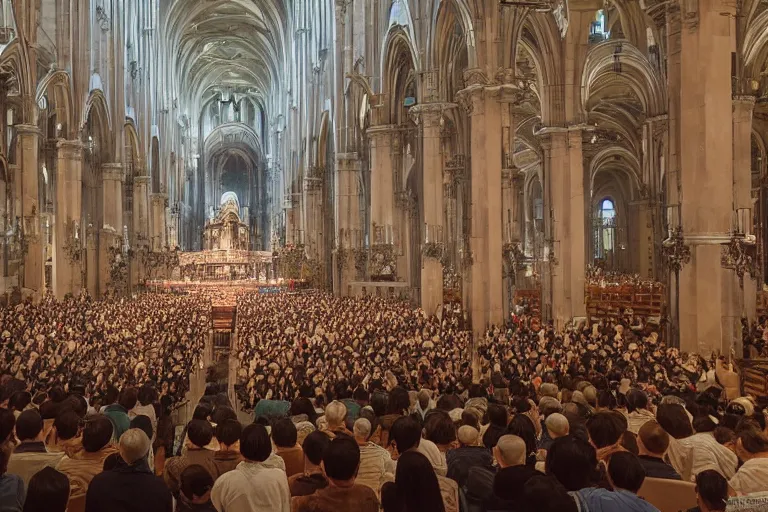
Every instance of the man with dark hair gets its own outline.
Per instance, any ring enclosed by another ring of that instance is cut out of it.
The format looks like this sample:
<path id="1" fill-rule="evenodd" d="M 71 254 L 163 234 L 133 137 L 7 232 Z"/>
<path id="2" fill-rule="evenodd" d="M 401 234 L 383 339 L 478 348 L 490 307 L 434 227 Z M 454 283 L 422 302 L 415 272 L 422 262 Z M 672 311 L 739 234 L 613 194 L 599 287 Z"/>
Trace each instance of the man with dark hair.
<path id="1" fill-rule="evenodd" d="M 46 439 L 46 446 L 49 452 L 54 453 L 65 453 L 67 456 L 72 457 L 82 450 L 81 440 L 78 436 L 80 430 L 81 420 L 80 416 L 74 411 L 70 409 L 63 408 L 57 417 L 54 421 L 53 426 Z"/>
<path id="2" fill-rule="evenodd" d="M 638 433 L 637 440 L 639 452 L 638 459 L 648 477 L 677 480 L 681 480 L 681 476 L 675 471 L 673 467 L 665 462 L 663 458 L 670 444 L 670 436 L 654 419 L 643 424 Z"/>
<path id="3" fill-rule="evenodd" d="M 243 459 L 236 445 L 240 438 L 242 431 L 242 425 L 235 419 L 227 419 L 222 422 L 217 424 L 215 431 L 215 435 L 219 445 L 219 450 L 215 452 L 213 462 L 217 469 L 217 475 L 220 476 L 227 472 L 234 470 Z"/>
<path id="4" fill-rule="evenodd" d="M 263 463 L 269 458 L 272 452 L 271 440 L 265 426 L 257 424 L 250 424 L 243 430 L 240 440 L 240 451 L 245 460 L 238 465 L 236 469 L 223 475 L 216 480 L 212 492 L 212 501 L 218 512 L 290 512 L 290 494 L 287 478 L 284 470 L 267 466 Z"/>
<path id="5" fill-rule="evenodd" d="M 292 509 L 298 512 L 379 512 L 379 502 L 374 491 L 369 487 L 355 483 L 360 461 L 360 449 L 355 441 L 342 436 L 332 440 L 327 449 L 322 464 L 330 484 L 328 487 L 318 490 L 312 495 L 293 498 Z"/>
<path id="6" fill-rule="evenodd" d="M 636 495 L 645 480 L 646 475 L 644 470 L 637 457 L 628 452 L 617 452 L 611 456 L 608 465 L 608 474 L 611 482 L 617 492 L 624 491 L 628 491 Z"/>
<path id="7" fill-rule="evenodd" d="M 128 387 L 123 389 L 117 398 L 117 402 L 106 406 L 103 413 L 112 421 L 114 428 L 114 439 L 119 440 L 123 433 L 130 428 L 130 419 L 128 412 L 136 405 L 137 399 L 137 392 L 135 388 Z M 108 391 L 108 396 L 111 396 L 109 390 Z"/>
<path id="8" fill-rule="evenodd" d="M 49 466 L 56 467 L 63 457 L 64 453 L 49 453 L 44 443 L 43 426 L 43 420 L 39 412 L 33 408 L 21 413 L 16 421 L 16 435 L 20 443 L 15 449 L 9 460 L 7 472 L 11 474 L 18 474 L 24 481 L 26 486 L 33 475 L 45 467 Z"/>
<path id="9" fill-rule="evenodd" d="M 181 487 L 180 498 L 177 504 L 176 512 L 216 512 L 211 501 L 211 491 L 213 487 L 214 480 L 205 468 L 197 464 L 186 467 L 181 474 Z"/>
<path id="10" fill-rule="evenodd" d="M 302 446 L 304 457 L 304 468 L 303 473 L 294 475 L 288 479 L 291 496 L 303 496 L 313 494 L 316 490 L 324 488 L 328 486 L 328 481 L 324 474 L 321 464 L 325 453 L 330 443 L 330 438 L 322 432 L 318 431 L 312 431 L 305 439 Z"/>
<path id="11" fill-rule="evenodd" d="M 111 444 L 113 433 L 113 426 L 110 420 L 103 415 L 98 415 L 87 420 L 83 426 L 82 439 L 82 446 L 83 450 L 74 457 L 68 456 L 63 458 L 56 468 L 70 478 L 71 492 L 72 497 L 85 494 L 90 483 L 97 474 L 101 473 L 106 458 L 118 450 Z"/>
<path id="12" fill-rule="evenodd" d="M 590 441 L 597 451 L 598 460 L 607 462 L 607 459 L 615 452 L 624 450 L 620 444 L 622 436 L 626 430 L 626 426 L 621 421 L 616 413 L 611 411 L 597 413 L 588 420 L 587 427 Z"/>
<path id="13" fill-rule="evenodd" d="M 213 437 L 213 428 L 207 420 L 196 419 L 189 422 L 187 433 L 187 450 L 185 455 L 170 458 L 166 461 L 164 469 L 164 479 L 174 496 L 178 499 L 180 488 L 180 475 L 186 467 L 195 464 L 203 466 L 215 480 L 219 475 L 214 461 L 214 452 L 205 448 L 211 441 Z"/>
<path id="14" fill-rule="evenodd" d="M 289 478 L 296 474 L 302 473 L 304 469 L 304 457 L 302 449 L 297 443 L 297 439 L 298 435 L 296 427 L 291 419 L 287 418 L 283 418 L 275 423 L 272 427 L 272 439 L 275 446 L 275 452 L 282 458 L 285 463 L 286 473 Z"/>
<path id="15" fill-rule="evenodd" d="M 389 443 L 393 448 L 396 453 L 401 454 L 411 449 L 417 449 L 421 440 L 421 427 L 416 420 L 409 416 L 403 416 L 394 421 L 390 430 L 389 437 Z"/>

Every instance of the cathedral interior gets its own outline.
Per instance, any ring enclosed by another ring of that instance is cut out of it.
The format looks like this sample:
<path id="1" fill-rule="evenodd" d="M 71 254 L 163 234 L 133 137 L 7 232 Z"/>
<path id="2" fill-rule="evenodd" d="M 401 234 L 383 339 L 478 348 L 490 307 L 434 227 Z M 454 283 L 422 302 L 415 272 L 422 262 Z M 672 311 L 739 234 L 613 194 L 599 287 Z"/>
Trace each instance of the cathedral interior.
<path id="1" fill-rule="evenodd" d="M 173 267 L 179 253 L 213 249 L 205 228 L 230 214 L 238 249 L 301 257 L 300 277 L 337 294 L 396 293 L 434 314 L 448 298 L 462 304 L 476 332 L 507 319 L 517 290 L 536 290 L 542 317 L 560 326 L 587 316 L 586 285 L 595 268 L 659 284 L 664 289 L 664 324 L 683 349 L 705 353 L 728 348 L 740 335 L 741 321 L 758 316 L 768 272 L 768 191 L 766 147 L 768 140 L 768 3 L 755 0 L 1 0 L 0 37 L 0 166 L 2 291 L 18 290 L 26 296 L 131 293 L 160 266 Z"/>

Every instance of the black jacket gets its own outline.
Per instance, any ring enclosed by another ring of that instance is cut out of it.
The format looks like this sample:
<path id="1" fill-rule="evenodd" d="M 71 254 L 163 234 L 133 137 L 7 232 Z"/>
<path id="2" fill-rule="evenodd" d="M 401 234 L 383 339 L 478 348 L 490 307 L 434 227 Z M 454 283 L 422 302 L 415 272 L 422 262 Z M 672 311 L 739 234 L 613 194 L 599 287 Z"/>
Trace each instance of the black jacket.
<path id="1" fill-rule="evenodd" d="M 85 512 L 173 512 L 173 505 L 171 492 L 166 486 L 161 478 L 152 474 L 145 460 L 134 465 L 121 467 L 97 475 L 90 484 L 87 491 Z"/>
<path id="2" fill-rule="evenodd" d="M 469 472 L 472 467 L 481 467 L 493 472 L 493 457 L 490 450 L 484 447 L 472 446 L 463 446 L 459 448 L 450 450 L 446 453 L 447 467 L 447 477 L 452 479 L 457 482 L 461 488 L 466 484 Z"/>
<path id="3" fill-rule="evenodd" d="M 646 477 L 676 480 L 682 480 L 681 476 L 677 473 L 673 467 L 662 460 L 662 459 L 650 456 L 645 456 L 641 455 L 638 458 L 646 473 Z"/>

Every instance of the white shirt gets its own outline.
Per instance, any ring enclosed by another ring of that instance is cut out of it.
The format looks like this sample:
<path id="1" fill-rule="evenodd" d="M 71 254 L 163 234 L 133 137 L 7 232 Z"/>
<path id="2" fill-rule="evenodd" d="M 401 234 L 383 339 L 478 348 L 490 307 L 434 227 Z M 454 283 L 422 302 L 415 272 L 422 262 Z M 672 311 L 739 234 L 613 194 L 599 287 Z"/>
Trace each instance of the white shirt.
<path id="1" fill-rule="evenodd" d="M 682 446 L 691 450 L 692 459 L 692 465 L 691 480 L 694 481 L 697 474 L 705 470 L 716 470 L 727 479 L 731 478 L 735 475 L 738 462 L 737 456 L 730 450 L 717 442 L 711 433 L 698 433 L 676 442 Z"/>
<path id="2" fill-rule="evenodd" d="M 290 512 L 290 493 L 286 473 L 281 469 L 265 467 L 262 463 L 245 461 L 238 464 L 235 470 L 226 473 L 217 479 L 212 490 L 211 497 L 214 507 L 220 512 Z"/>
<path id="3" fill-rule="evenodd" d="M 733 478 L 729 482 L 730 485 L 738 495 L 745 495 L 753 493 L 768 491 L 768 458 L 754 458 L 744 463 Z"/>

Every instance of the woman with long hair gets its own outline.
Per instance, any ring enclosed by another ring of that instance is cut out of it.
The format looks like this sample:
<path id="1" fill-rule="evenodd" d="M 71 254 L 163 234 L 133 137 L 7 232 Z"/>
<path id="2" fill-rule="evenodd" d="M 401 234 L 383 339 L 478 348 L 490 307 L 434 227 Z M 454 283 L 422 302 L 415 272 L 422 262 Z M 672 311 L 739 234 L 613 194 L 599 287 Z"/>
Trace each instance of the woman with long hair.
<path id="1" fill-rule="evenodd" d="M 438 481 L 437 476 L 428 459 L 420 453 L 415 451 L 409 451 L 404 453 L 399 457 L 395 474 L 395 483 L 389 482 L 384 485 L 381 492 L 382 504 L 384 512 L 446 512 Z"/>

